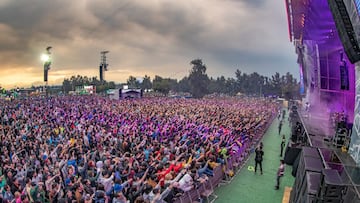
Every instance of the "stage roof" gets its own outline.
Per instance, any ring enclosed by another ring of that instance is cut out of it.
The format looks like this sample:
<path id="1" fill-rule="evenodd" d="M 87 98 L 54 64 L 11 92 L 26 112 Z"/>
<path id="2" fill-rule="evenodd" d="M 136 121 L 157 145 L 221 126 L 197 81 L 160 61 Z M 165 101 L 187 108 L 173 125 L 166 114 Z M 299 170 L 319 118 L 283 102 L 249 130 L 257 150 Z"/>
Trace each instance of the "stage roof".
<path id="1" fill-rule="evenodd" d="M 340 52 L 344 49 L 338 33 L 332 13 L 327 0 L 285 0 L 288 20 L 289 32 L 290 41 L 294 42 L 294 43 L 297 48 L 301 46 L 305 40 L 309 40 L 313 41 L 318 45 L 319 53 L 320 57 L 328 55 L 330 53 Z"/>
<path id="2" fill-rule="evenodd" d="M 312 40 L 317 41 L 318 44 L 325 44 L 329 47 L 334 46 L 333 41 L 334 36 L 337 35 L 336 26 L 334 20 L 327 2 L 327 0 L 285 0 L 287 11 L 289 27 L 289 33 L 290 41 L 298 40 L 301 44 L 303 40 Z M 336 44 L 336 46 L 341 46 L 341 44 Z"/>

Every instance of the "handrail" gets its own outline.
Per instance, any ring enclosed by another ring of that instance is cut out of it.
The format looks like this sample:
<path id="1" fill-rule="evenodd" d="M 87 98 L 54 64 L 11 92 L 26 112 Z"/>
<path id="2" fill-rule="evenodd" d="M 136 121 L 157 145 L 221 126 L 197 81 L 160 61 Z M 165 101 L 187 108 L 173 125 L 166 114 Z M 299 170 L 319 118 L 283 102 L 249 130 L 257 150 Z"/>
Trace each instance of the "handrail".
<path id="1" fill-rule="evenodd" d="M 323 165 L 325 169 L 329 169 L 329 167 L 326 162 L 324 157 L 320 150 L 320 148 L 316 148 L 319 154 L 322 161 Z"/>

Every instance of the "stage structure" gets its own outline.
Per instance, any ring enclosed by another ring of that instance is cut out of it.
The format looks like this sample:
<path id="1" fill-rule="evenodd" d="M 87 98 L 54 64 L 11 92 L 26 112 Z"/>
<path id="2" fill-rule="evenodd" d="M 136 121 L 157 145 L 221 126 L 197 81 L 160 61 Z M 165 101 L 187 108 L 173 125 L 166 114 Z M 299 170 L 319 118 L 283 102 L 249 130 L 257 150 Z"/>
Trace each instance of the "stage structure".
<path id="1" fill-rule="evenodd" d="M 85 85 L 83 86 L 79 86 L 75 87 L 75 93 L 79 95 L 92 95 L 96 94 L 96 86 L 94 85 Z"/>
<path id="2" fill-rule="evenodd" d="M 299 114 L 293 124 L 292 140 L 285 155 L 285 160 L 296 169 L 293 175 L 297 177 L 292 191 L 291 202 L 360 202 L 360 151 L 360 50 L 359 46 L 360 34 L 359 0 L 285 0 L 287 12 L 290 40 L 294 45 L 298 57 L 297 61 L 299 65 L 301 92 L 304 96 L 302 103 L 305 105 L 295 110 Z M 311 147 L 305 149 L 304 146 Z"/>
<path id="3" fill-rule="evenodd" d="M 129 89 L 126 88 L 122 89 L 112 89 L 107 91 L 107 93 L 110 99 L 114 100 L 129 99 L 139 99 L 143 97 L 143 90 L 141 89 Z"/>
<path id="4" fill-rule="evenodd" d="M 356 73 L 355 71 L 356 78 L 356 82 L 355 83 L 356 87 L 355 100 L 354 123 L 352 131 L 350 146 L 349 152 L 359 166 L 360 164 L 360 62 L 358 61 L 355 64 Z M 360 36 L 360 0 L 352 0 L 350 1 L 344 1 L 344 3 L 346 10 L 349 14 L 349 18 L 351 23 L 353 26 L 353 28 L 358 46 L 359 48 Z"/>
<path id="5" fill-rule="evenodd" d="M 309 133 L 331 139 L 335 136 L 338 124 L 345 121 L 345 126 L 350 133 L 354 122 L 355 92 L 356 87 L 355 83 L 356 79 L 355 68 L 359 62 L 360 58 L 359 39 L 360 32 L 358 11 L 356 7 L 356 1 L 352 0 L 345 1 L 341 0 L 319 0 L 315 1 L 307 0 L 285 0 L 288 14 L 289 30 L 290 41 L 294 43 L 295 49 L 298 56 L 298 61 L 302 90 L 305 96 L 303 100 L 303 104 L 309 103 L 311 116 L 309 123 L 322 123 L 319 125 L 309 127 Z M 360 163 L 360 159 L 356 161 Z"/>
<path id="6" fill-rule="evenodd" d="M 108 65 L 110 65 L 106 63 L 106 54 L 110 52 L 108 51 L 104 51 L 100 52 L 101 56 L 101 60 L 99 68 L 100 75 L 99 73 L 100 79 L 101 83 L 102 82 L 104 81 L 104 77 L 105 71 L 108 71 Z"/>

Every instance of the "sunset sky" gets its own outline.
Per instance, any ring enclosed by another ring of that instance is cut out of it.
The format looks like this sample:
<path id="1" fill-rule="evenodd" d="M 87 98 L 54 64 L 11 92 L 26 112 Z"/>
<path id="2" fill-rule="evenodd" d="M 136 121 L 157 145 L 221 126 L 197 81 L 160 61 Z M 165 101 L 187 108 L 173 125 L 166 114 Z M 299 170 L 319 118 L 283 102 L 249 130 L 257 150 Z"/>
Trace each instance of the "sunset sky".
<path id="1" fill-rule="evenodd" d="M 100 51 L 109 50 L 108 58 L 109 68 L 105 75 L 106 80 L 118 83 L 123 82 L 131 75 L 138 77 L 148 74 L 152 78 L 156 75 L 180 79 L 189 73 L 191 59 L 201 58 L 206 65 L 208 75 L 214 77 L 222 75 L 229 77 L 235 77 L 235 70 L 239 69 L 243 72 L 250 73 L 256 71 L 261 74 L 269 76 L 278 71 L 282 74 L 289 72 L 298 78 L 298 67 L 296 63 L 296 57 L 293 46 L 289 40 L 285 4 L 283 0 L 195 0 L 191 1 L 181 0 L 63 0 L 0 0 L 0 85 L 7 88 L 20 87 L 43 84 L 43 69 L 40 57 L 47 46 L 52 46 L 52 65 L 49 75 L 49 84 L 61 84 L 64 78 L 73 75 L 99 76 Z"/>

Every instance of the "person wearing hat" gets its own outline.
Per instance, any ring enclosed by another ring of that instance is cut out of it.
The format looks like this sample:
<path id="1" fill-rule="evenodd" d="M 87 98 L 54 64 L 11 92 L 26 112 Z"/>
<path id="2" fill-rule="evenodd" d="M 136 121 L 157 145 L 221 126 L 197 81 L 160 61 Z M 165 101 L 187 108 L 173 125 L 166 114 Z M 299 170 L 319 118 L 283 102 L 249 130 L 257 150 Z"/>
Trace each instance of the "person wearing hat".
<path id="1" fill-rule="evenodd" d="M 122 183 L 121 184 L 121 180 L 115 180 L 114 186 L 113 186 L 111 191 L 106 194 L 110 197 L 112 196 L 115 197 L 117 193 L 121 193 L 123 189 L 129 185 L 133 180 L 131 178 L 126 181 Z"/>
<path id="2" fill-rule="evenodd" d="M 123 188 L 123 185 L 121 184 L 115 183 L 113 189 L 115 194 L 121 192 Z"/>

